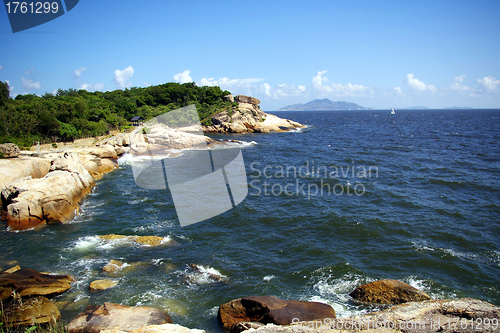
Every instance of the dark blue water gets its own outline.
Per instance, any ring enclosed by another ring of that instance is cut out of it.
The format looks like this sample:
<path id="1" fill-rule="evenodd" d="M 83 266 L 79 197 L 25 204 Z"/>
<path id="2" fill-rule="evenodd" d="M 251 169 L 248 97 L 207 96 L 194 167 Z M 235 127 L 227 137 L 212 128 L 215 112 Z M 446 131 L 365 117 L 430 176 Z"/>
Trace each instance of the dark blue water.
<path id="1" fill-rule="evenodd" d="M 190 327 L 218 331 L 216 316 L 218 306 L 232 299 L 250 295 L 274 295 L 282 298 L 321 301 L 332 305 L 340 317 L 372 310 L 351 302 L 348 295 L 357 285 L 384 278 L 392 278 L 405 281 L 437 298 L 474 297 L 500 306 L 500 110 L 425 110 L 397 111 L 395 116 L 386 111 L 304 112 L 280 112 L 275 114 L 308 125 L 307 129 L 298 132 L 212 136 L 217 139 L 234 138 L 251 144 L 242 145 L 249 186 L 249 196 L 234 209 L 207 221 L 180 228 L 169 192 L 143 189 L 135 186 L 130 165 L 123 160 L 120 169 L 105 176 L 85 202 L 82 213 L 71 224 L 20 233 L 0 232 L 2 248 L 0 269 L 15 263 L 38 270 L 72 274 L 78 279 L 71 290 L 56 300 L 72 302 L 62 311 L 64 319 L 69 320 L 89 304 L 111 301 L 128 305 L 150 305 L 167 310 L 175 322 Z M 160 247 L 147 247 L 131 242 L 101 240 L 95 236 L 110 233 L 129 235 L 154 235 L 166 237 L 172 242 Z M 119 282 L 118 286 L 100 293 L 88 293 L 89 282 L 101 278 L 111 278 Z M 113 274 L 103 273 L 102 268 L 111 258 L 121 260 L 133 266 Z M 189 268 L 189 263 L 201 264 L 204 275 Z M 224 275 L 222 281 L 211 280 L 208 272 Z"/>

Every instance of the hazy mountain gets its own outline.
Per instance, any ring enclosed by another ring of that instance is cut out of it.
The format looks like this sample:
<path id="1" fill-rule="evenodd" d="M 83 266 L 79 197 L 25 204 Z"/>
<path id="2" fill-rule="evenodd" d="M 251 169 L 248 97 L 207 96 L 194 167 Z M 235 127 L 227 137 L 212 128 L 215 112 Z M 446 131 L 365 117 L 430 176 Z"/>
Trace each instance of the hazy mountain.
<path id="1" fill-rule="evenodd" d="M 312 101 L 305 104 L 295 104 L 283 107 L 276 111 L 308 111 L 331 110 L 368 110 L 372 108 L 366 108 L 359 105 L 355 103 L 340 101 L 335 102 L 326 98 L 324 99 L 317 99 Z"/>

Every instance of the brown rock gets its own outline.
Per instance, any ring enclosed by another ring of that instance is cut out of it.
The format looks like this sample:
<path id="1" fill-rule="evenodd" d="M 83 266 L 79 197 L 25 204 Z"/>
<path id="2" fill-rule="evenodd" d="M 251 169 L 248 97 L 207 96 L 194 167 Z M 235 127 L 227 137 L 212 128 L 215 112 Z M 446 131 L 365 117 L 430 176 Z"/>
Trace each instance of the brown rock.
<path id="1" fill-rule="evenodd" d="M 20 151 L 18 146 L 15 144 L 11 143 L 7 143 L 5 144 L 0 144 L 0 157 L 7 158 L 14 158 L 19 156 L 20 155 Z"/>
<path id="2" fill-rule="evenodd" d="M 218 319 L 222 326 L 227 329 L 231 329 L 235 323 L 242 322 L 258 322 L 266 324 L 271 323 L 279 325 L 288 325 L 292 323 L 293 319 L 297 318 L 301 321 L 307 321 L 325 318 L 335 318 L 335 311 L 331 306 L 322 303 L 291 300 L 282 300 L 272 296 L 252 296 L 234 300 L 220 306 L 218 313 Z"/>
<path id="3" fill-rule="evenodd" d="M 59 311 L 55 305 L 47 298 L 41 296 L 23 300 L 21 304 L 15 302 L 5 310 L 5 325 L 9 327 L 21 325 L 30 325 L 54 322 L 60 319 L 61 316 Z"/>
<path id="4" fill-rule="evenodd" d="M 382 280 L 376 281 L 360 286 L 350 293 L 351 298 L 352 296 L 356 301 L 364 302 L 386 304 L 399 304 L 412 301 L 422 301 L 431 299 L 429 295 L 401 281 L 389 279 Z"/>
<path id="5" fill-rule="evenodd" d="M 142 327 L 150 325 L 159 325 L 168 323 L 172 323 L 172 321 L 166 312 L 154 308 L 146 307 L 132 307 L 105 302 L 104 305 L 93 305 L 89 306 L 80 314 L 67 325 L 68 333 L 98 333 L 102 330 L 115 329 L 127 332 L 131 332 Z"/>
<path id="6" fill-rule="evenodd" d="M 155 325 L 151 325 L 142 327 L 133 331 L 132 333 L 205 333 L 205 331 L 203 330 L 195 329 L 191 329 L 176 324 L 172 324 L 168 323 L 169 324 Z"/>
<path id="7" fill-rule="evenodd" d="M 96 280 L 91 282 L 89 288 L 89 290 L 93 292 L 98 291 L 100 291 L 108 289 L 117 285 L 118 283 L 112 280 L 108 279 L 102 279 L 100 280 Z"/>
<path id="8" fill-rule="evenodd" d="M 71 288 L 70 283 L 74 281 L 73 277 L 66 275 L 55 275 L 43 274 L 31 269 L 22 269 L 12 273 L 0 273 L 0 293 L 3 295 L 6 290 L 16 291 L 16 293 L 23 297 L 42 296 L 52 296 L 61 294 Z"/>

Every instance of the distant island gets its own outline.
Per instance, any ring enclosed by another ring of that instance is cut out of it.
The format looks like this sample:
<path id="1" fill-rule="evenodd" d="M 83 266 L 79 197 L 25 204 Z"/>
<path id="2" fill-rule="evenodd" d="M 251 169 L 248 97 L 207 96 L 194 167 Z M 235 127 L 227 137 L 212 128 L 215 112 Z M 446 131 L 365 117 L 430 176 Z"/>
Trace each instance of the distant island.
<path id="1" fill-rule="evenodd" d="M 464 107 L 452 106 L 454 107 L 444 108 L 447 109 L 473 109 L 473 107 Z"/>
<path id="2" fill-rule="evenodd" d="M 276 111 L 310 111 L 333 110 L 372 110 L 369 108 L 363 107 L 355 103 L 340 101 L 335 102 L 326 98 L 324 99 L 317 99 L 312 101 L 305 104 L 295 104 L 283 107 Z"/>
<path id="3" fill-rule="evenodd" d="M 429 109 L 429 107 L 425 106 L 415 106 L 411 107 L 402 108 L 400 109 L 413 110 L 418 110 Z"/>

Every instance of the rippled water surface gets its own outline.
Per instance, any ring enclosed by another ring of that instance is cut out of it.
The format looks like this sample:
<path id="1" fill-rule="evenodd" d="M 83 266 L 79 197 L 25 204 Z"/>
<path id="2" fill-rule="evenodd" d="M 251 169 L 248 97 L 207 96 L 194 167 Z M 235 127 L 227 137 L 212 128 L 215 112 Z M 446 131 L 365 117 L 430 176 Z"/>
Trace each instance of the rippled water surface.
<path id="1" fill-rule="evenodd" d="M 88 305 L 108 301 L 131 305 L 148 305 L 167 310 L 175 322 L 190 327 L 219 332 L 215 314 L 219 305 L 232 299 L 252 295 L 274 295 L 282 298 L 320 301 L 333 305 L 339 317 L 372 310 L 351 302 L 347 294 L 360 284 L 383 278 L 393 278 L 405 281 L 437 298 L 474 297 L 500 305 L 500 110 L 427 110 L 397 111 L 395 116 L 386 111 L 304 112 L 281 112 L 277 115 L 309 125 L 306 129 L 297 132 L 235 135 L 215 135 L 215 139 L 237 139 L 247 142 L 242 147 L 249 185 L 249 196 L 234 209 L 207 221 L 181 228 L 168 190 L 147 190 L 135 186 L 130 165 L 123 158 L 120 169 L 105 176 L 84 203 L 81 214 L 70 224 L 19 233 L 0 232 L 1 250 L 0 269 L 16 263 L 26 268 L 74 275 L 77 280 L 70 291 L 55 300 L 71 302 L 61 313 L 68 321 Z M 96 236 L 111 233 L 129 235 L 152 235 L 166 237 L 163 246 L 149 247 L 130 241 L 104 241 Z M 110 278 L 120 282 L 116 287 L 99 293 L 89 293 L 89 282 L 101 278 Z M 116 273 L 104 273 L 101 268 L 112 259 L 120 260 L 130 265 Z M 188 266 L 192 263 L 198 265 L 199 271 Z"/>

